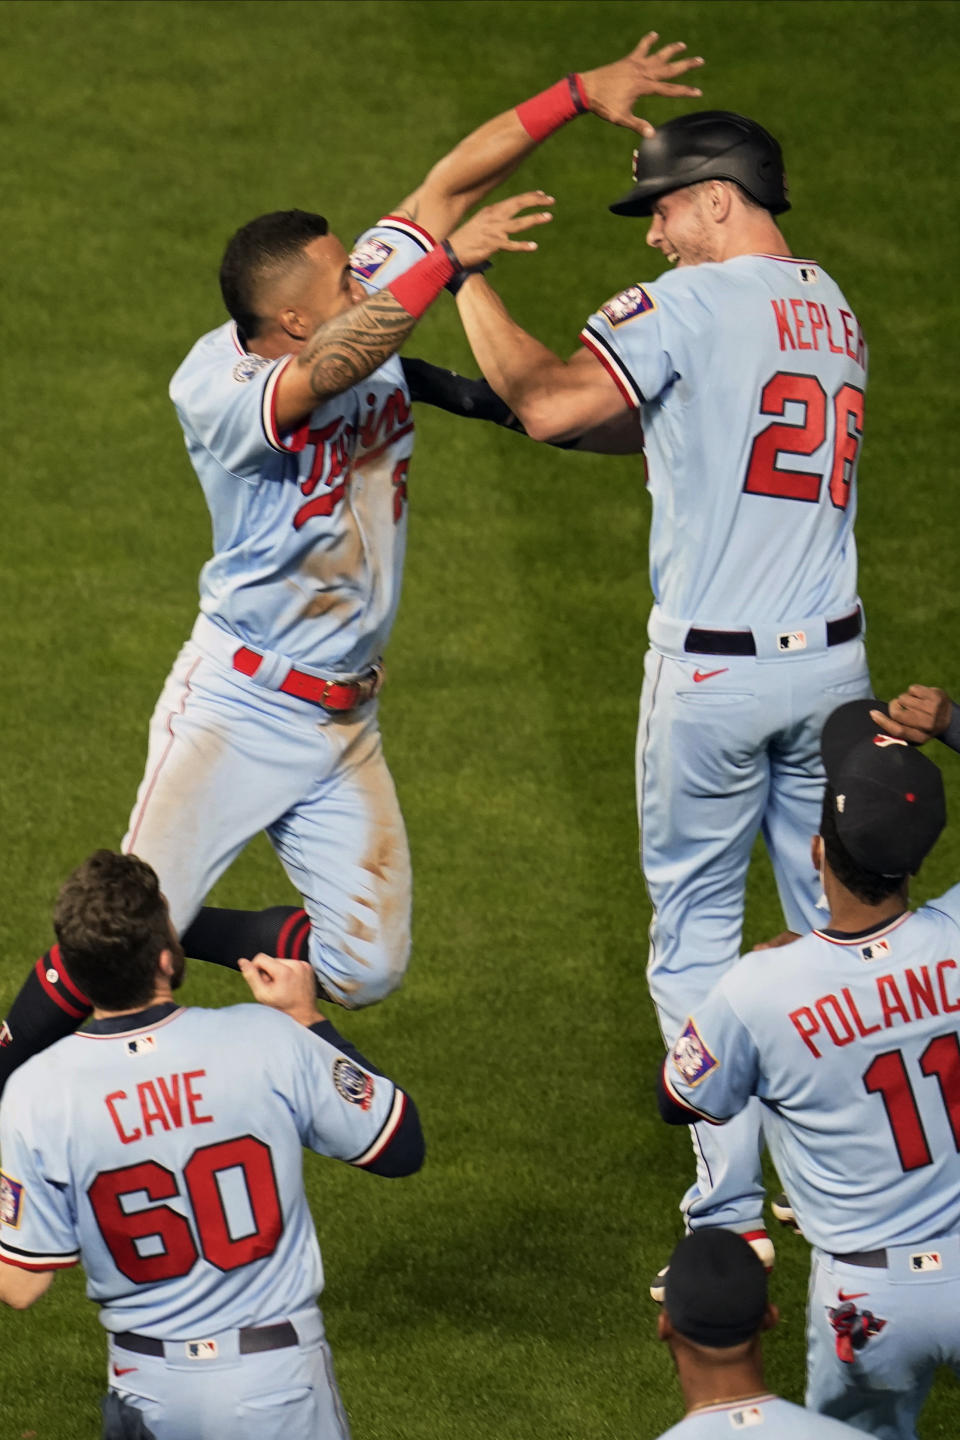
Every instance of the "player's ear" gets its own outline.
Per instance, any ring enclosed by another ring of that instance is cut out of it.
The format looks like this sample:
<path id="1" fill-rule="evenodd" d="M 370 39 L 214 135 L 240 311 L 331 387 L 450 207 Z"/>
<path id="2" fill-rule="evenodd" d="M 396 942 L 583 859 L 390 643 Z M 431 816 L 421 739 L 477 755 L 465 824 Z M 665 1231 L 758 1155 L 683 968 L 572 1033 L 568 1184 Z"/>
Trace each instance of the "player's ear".
<path id="1" fill-rule="evenodd" d="M 776 1327 L 780 1319 L 780 1312 L 778 1307 L 774 1304 L 768 1302 L 761 1326 L 761 1331 L 769 1331 Z"/>
<path id="2" fill-rule="evenodd" d="M 314 327 L 310 327 L 298 311 L 291 307 L 287 307 L 279 313 L 278 319 L 281 326 L 286 333 L 293 338 L 303 341 Z"/>
<path id="3" fill-rule="evenodd" d="M 814 870 L 819 873 L 821 869 L 823 846 L 822 838 L 818 833 L 811 838 L 811 858 Z"/>
<path id="4" fill-rule="evenodd" d="M 177 968 L 177 961 L 171 949 L 165 949 L 160 952 L 157 963 L 158 969 L 163 976 L 170 980 L 175 975 Z"/>
<path id="5" fill-rule="evenodd" d="M 669 1318 L 665 1310 L 661 1309 L 657 1321 L 657 1331 L 658 1339 L 662 1341 L 669 1341 L 673 1333 Z"/>
<path id="6" fill-rule="evenodd" d="M 707 195 L 709 211 L 712 219 L 716 222 L 721 223 L 726 220 L 730 213 L 733 203 L 733 192 L 730 185 L 722 181 L 715 180 L 710 182 L 710 188 Z"/>

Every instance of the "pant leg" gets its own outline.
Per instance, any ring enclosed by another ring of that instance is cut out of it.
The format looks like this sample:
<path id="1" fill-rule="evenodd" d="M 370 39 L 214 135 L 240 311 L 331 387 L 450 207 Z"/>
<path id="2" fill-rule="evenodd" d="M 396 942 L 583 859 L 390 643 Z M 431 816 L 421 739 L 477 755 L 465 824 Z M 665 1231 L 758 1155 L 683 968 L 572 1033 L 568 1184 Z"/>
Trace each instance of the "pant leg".
<path id="1" fill-rule="evenodd" d="M 253 835 L 266 829 L 304 900 L 312 922 L 311 959 L 327 992 L 351 1005 L 372 1003 L 400 983 L 409 953 L 410 865 L 406 838 L 393 786 L 382 756 L 374 701 L 364 708 L 360 719 L 332 716 L 308 702 L 268 690 L 208 659 L 189 641 L 174 666 L 151 721 L 147 767 L 123 846 L 155 866 L 176 927 L 182 932 L 194 918 L 206 894 Z"/>
<path id="2" fill-rule="evenodd" d="M 919 1276 L 916 1283 L 895 1283 L 885 1268 L 846 1265 L 814 1249 L 812 1253 L 807 1326 L 807 1407 L 883 1440 L 916 1440 L 918 1418 L 932 1384 L 937 1364 L 948 1358 L 951 1348 L 955 1364 L 960 1327 L 960 1279 L 943 1284 L 926 1284 L 929 1277 Z M 843 1304 L 871 1312 L 878 1327 L 860 1348 L 847 1351 L 847 1360 L 839 1356 L 834 1318 Z"/>
<path id="3" fill-rule="evenodd" d="M 338 754 L 324 779 L 269 829 L 269 835 L 293 883 L 299 888 L 312 927 L 309 956 L 328 993 L 346 1006 L 355 1007 L 376 1002 L 396 988 L 403 978 L 410 952 L 411 864 L 405 829 L 393 782 L 383 755 L 375 704 L 370 704 L 359 717 L 328 727 L 328 739 Z"/>
<path id="4" fill-rule="evenodd" d="M 825 720 L 834 709 L 852 699 L 868 697 L 872 692 L 863 642 L 859 639 L 834 648 L 820 656 L 775 664 L 781 686 L 782 726 L 770 744 L 771 783 L 763 824 L 763 835 L 771 859 L 787 927 L 802 934 L 825 922 L 825 912 L 816 908 L 821 886 L 810 859 L 810 841 L 819 830 L 825 779 L 820 754 L 820 738 Z"/>
<path id="5" fill-rule="evenodd" d="M 671 1044 L 691 1012 L 739 955 L 746 871 L 767 798 L 768 774 L 762 698 L 756 692 L 754 662 L 717 656 L 716 675 L 703 683 L 693 681 L 694 665 L 650 652 L 646 657 L 637 754 L 642 867 L 652 904 L 648 980 L 666 1043 Z M 759 1109 L 754 1102 L 728 1125 L 691 1127 L 698 1174 L 681 1207 L 688 1226 L 711 1224 L 744 1231 L 760 1228 L 764 1195 L 760 1167 Z"/>

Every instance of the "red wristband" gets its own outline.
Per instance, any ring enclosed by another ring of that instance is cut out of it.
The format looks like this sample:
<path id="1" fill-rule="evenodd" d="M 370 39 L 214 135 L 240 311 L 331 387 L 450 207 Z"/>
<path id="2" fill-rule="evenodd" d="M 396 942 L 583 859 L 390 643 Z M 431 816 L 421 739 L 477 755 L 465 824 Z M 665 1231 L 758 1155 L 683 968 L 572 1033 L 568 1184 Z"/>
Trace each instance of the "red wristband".
<path id="1" fill-rule="evenodd" d="M 455 273 L 455 267 L 442 246 L 438 245 L 408 270 L 391 282 L 386 288 L 411 316 L 419 319 Z"/>
<path id="2" fill-rule="evenodd" d="M 581 75 L 572 73 L 548 89 L 517 106 L 515 112 L 522 126 L 534 140 L 541 141 L 570 120 L 590 109 Z"/>

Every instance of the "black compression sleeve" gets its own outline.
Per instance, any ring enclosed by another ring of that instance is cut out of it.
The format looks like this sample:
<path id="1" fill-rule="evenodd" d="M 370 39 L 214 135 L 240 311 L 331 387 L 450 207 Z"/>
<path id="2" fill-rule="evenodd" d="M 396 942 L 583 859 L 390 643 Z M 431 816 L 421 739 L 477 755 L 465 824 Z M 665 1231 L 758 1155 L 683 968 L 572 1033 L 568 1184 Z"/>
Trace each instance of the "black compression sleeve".
<path id="1" fill-rule="evenodd" d="M 414 1173 L 421 1168 L 425 1157 L 425 1143 L 417 1108 L 410 1095 L 403 1091 L 405 1099 L 404 1112 L 400 1123 L 387 1144 L 374 1160 L 362 1166 L 363 1170 L 389 1178 L 397 1178 Z M 383 1072 L 366 1059 L 351 1043 L 343 1038 L 330 1021 L 323 1019 L 310 1026 L 310 1030 L 325 1040 L 349 1058 L 372 1074 L 383 1076 Z"/>
<path id="2" fill-rule="evenodd" d="M 657 1083 L 657 1102 L 661 1118 L 668 1124 L 675 1125 L 688 1125 L 696 1123 L 696 1116 L 676 1101 L 667 1089 L 663 1075 L 662 1065 L 658 1070 Z"/>

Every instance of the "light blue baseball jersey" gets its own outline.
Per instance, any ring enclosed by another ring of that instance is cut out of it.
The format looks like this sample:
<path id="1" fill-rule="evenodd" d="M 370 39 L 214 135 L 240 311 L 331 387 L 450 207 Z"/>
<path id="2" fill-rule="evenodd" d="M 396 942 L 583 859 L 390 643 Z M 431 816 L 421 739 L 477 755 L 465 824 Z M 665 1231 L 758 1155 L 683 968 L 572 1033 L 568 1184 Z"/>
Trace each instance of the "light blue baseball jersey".
<path id="1" fill-rule="evenodd" d="M 765 1135 L 805 1237 L 823 1251 L 839 1255 L 915 1243 L 960 1232 L 960 957 L 960 889 L 958 885 L 937 900 L 857 938 L 840 938 L 816 931 L 785 947 L 747 955 L 728 971 L 686 1024 L 663 1066 L 667 1091 L 698 1116 L 718 1122 L 737 1113 L 754 1092 L 768 1110 Z"/>
<path id="2" fill-rule="evenodd" d="M 765 626 L 794 617 L 843 615 L 856 603 L 855 476 L 862 427 L 867 354 L 859 324 L 835 282 L 815 262 L 750 254 L 723 262 L 681 267 L 646 285 L 631 285 L 590 317 L 580 339 L 604 365 L 631 406 L 641 408 L 652 506 L 650 572 L 654 598 L 665 616 L 715 627 Z"/>
<path id="3" fill-rule="evenodd" d="M 138 1331 L 166 1340 L 280 1320 L 312 1304 L 324 1281 L 320 1250 L 302 1186 L 302 1146 L 362 1167 L 380 1155 L 401 1122 L 407 1098 L 388 1078 L 370 1073 L 321 1037 L 277 1012 L 252 1004 L 216 1010 L 186 1009 L 168 1003 L 132 1017 L 95 1022 L 26 1062 L 8 1083 L 0 1110 L 2 1177 L 0 1259 L 32 1270 L 53 1270 L 84 1261 L 88 1297 L 101 1304 L 100 1320 L 110 1332 Z"/>
<path id="4" fill-rule="evenodd" d="M 278 380 L 293 356 L 269 360 L 247 350 L 232 321 L 201 337 L 174 375 L 169 390 L 211 515 L 214 553 L 199 576 L 201 612 L 243 642 L 321 671 L 344 674 L 362 671 L 381 653 L 389 635 L 398 604 L 406 540 L 406 492 L 414 430 L 409 395 L 398 356 L 392 356 L 362 383 L 320 404 L 294 433 L 278 432 L 274 399 Z M 406 220 L 389 216 L 361 236 L 350 262 L 368 291 L 382 288 L 432 248 L 430 236 Z"/>
<path id="5" fill-rule="evenodd" d="M 749 1430 L 757 1432 L 757 1440 L 808 1440 L 808 1436 L 824 1440 L 837 1440 L 861 1433 L 840 1422 L 812 1412 L 771 1394 L 752 1397 L 747 1401 L 723 1402 L 707 1406 L 689 1415 L 662 1435 L 662 1440 L 724 1440 Z"/>

